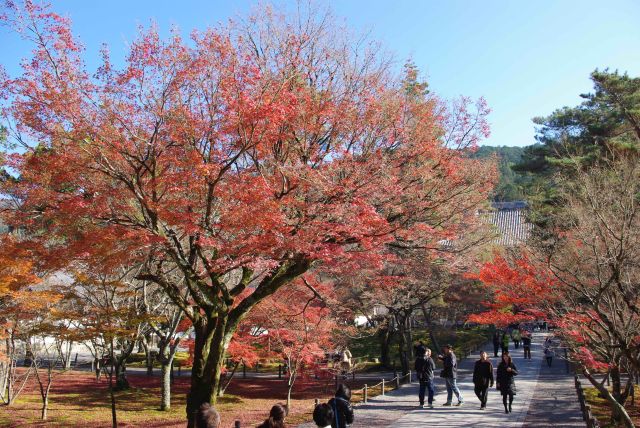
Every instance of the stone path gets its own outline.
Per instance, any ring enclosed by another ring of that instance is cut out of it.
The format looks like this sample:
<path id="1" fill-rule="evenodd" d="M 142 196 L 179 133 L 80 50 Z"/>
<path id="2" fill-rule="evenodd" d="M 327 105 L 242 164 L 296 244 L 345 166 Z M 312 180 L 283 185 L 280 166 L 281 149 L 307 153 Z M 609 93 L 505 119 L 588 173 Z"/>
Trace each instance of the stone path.
<path id="1" fill-rule="evenodd" d="M 494 387 L 490 391 L 486 410 L 479 410 L 479 402 L 473 391 L 471 379 L 473 365 L 476 359 L 474 355 L 459 363 L 458 384 L 464 399 L 464 404 L 460 407 L 441 407 L 446 400 L 446 391 L 443 380 L 436 379 L 436 400 L 434 409 L 418 409 L 418 384 L 406 385 L 383 397 L 379 396 L 356 408 L 356 419 L 353 428 L 387 427 L 406 428 L 429 426 L 454 427 L 565 427 L 584 426 L 581 420 L 579 408 L 571 377 L 564 372 L 564 361 L 555 360 L 553 370 L 541 369 L 543 360 L 542 344 L 545 334 L 535 334 L 532 346 L 532 360 L 524 360 L 522 349 L 510 351 L 520 374 L 516 378 L 517 393 L 511 414 L 505 414 L 500 393 Z M 496 367 L 500 358 L 490 357 Z M 487 344 L 486 352 L 492 357 L 493 351 L 489 349 Z M 305 424 L 300 428 L 310 428 L 314 425 Z"/>
<path id="2" fill-rule="evenodd" d="M 550 369 L 544 361 L 539 372 L 537 386 L 533 395 L 523 426 L 524 428 L 549 427 L 584 427 L 585 423 L 583 420 L 574 385 L 574 376 L 567 372 L 566 361 L 554 358 Z"/>

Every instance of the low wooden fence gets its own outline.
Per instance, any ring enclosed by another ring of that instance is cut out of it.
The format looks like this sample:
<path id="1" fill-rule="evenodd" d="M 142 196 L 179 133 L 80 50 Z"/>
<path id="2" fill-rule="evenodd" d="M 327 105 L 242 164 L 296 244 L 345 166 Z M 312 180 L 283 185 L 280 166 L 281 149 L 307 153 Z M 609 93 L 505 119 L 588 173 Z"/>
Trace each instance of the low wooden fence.
<path id="1" fill-rule="evenodd" d="M 584 392 L 581 382 L 576 374 L 575 376 L 575 384 L 576 390 L 584 421 L 585 421 L 587 428 L 600 428 L 599 422 L 593 415 L 591 411 L 591 405 L 587 404 L 585 399 Z"/>
<path id="2" fill-rule="evenodd" d="M 410 370 L 406 375 L 396 375 L 393 379 L 387 380 L 383 378 L 377 383 L 373 385 L 364 384 L 363 388 L 356 390 L 352 390 L 352 402 L 357 403 L 367 403 L 369 398 L 380 395 L 384 396 L 386 392 L 398 389 L 402 384 L 411 383 L 412 373 Z"/>

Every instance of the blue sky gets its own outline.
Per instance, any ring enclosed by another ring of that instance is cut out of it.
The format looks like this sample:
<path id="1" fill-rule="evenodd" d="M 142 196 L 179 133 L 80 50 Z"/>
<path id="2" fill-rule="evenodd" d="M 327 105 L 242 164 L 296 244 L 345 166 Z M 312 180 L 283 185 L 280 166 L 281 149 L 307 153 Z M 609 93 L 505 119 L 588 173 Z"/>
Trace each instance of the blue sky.
<path id="1" fill-rule="evenodd" d="M 431 90 L 446 98 L 462 95 L 486 98 L 493 111 L 490 117 L 492 136 L 485 144 L 500 145 L 527 145 L 534 142 L 534 128 L 530 118 L 551 113 L 555 108 L 580 103 L 579 94 L 590 91 L 589 73 L 596 68 L 618 69 L 640 77 L 640 0 L 531 0 L 527 1 L 505 0 L 403 0 L 360 0 L 328 1 L 317 2 L 330 6 L 336 16 L 358 32 L 367 32 L 395 54 L 399 69 L 406 58 L 412 58 L 429 82 Z M 137 24 L 148 24 L 152 18 L 164 31 L 174 24 L 186 32 L 247 14 L 256 1 L 192 0 L 173 1 L 163 0 L 114 0 L 106 1 L 52 0 L 54 10 L 72 18 L 74 30 L 87 48 L 87 63 L 95 66 L 100 45 L 106 41 L 115 59 L 123 58 L 127 42 L 135 38 Z M 5 28 L 0 28 L 0 63 L 13 75 L 19 72 L 19 60 L 27 54 L 29 48 Z M 294 7 L 295 1 L 276 1 L 289 7 Z"/>

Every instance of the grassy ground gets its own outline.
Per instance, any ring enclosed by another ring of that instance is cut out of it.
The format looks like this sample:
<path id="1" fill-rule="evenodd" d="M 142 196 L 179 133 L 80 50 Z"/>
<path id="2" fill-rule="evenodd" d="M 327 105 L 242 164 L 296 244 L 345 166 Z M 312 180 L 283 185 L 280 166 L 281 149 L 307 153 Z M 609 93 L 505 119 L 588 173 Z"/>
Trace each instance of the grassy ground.
<path id="1" fill-rule="evenodd" d="M 587 403 L 591 406 L 592 414 L 596 417 L 603 428 L 614 428 L 625 426 L 621 424 L 616 424 L 611 421 L 611 409 L 606 399 L 600 397 L 598 391 L 594 388 L 590 387 L 584 389 L 585 396 Z M 632 405 L 629 398 L 625 407 L 633 420 L 636 426 L 640 426 L 640 387 L 635 386 L 635 395 L 636 399 L 634 404 Z"/>
<path id="2" fill-rule="evenodd" d="M 87 372 L 69 372 L 61 375 L 55 380 L 50 396 L 49 419 L 46 423 L 40 420 L 41 399 L 32 382 L 14 405 L 0 407 L 0 427 L 85 427 L 106 428 L 111 426 L 111 414 L 107 382 L 103 379 L 98 382 Z M 121 427 L 183 427 L 185 423 L 185 396 L 189 382 L 189 378 L 176 378 L 173 390 L 171 412 L 159 411 L 160 378 L 140 375 L 128 375 L 132 389 L 116 393 L 118 422 Z M 254 426 L 266 418 L 272 405 L 286 400 L 286 384 L 284 380 L 270 379 L 239 379 L 231 382 L 224 397 L 220 398 L 216 407 L 221 414 L 224 427 L 233 426 L 234 420 L 241 420 L 243 428 Z M 310 420 L 315 398 L 323 402 L 332 396 L 334 389 L 334 380 L 317 381 L 312 379 L 300 379 L 294 388 L 292 407 L 287 423 L 292 426 Z M 346 381 L 353 389 L 362 388 L 362 381 Z"/>

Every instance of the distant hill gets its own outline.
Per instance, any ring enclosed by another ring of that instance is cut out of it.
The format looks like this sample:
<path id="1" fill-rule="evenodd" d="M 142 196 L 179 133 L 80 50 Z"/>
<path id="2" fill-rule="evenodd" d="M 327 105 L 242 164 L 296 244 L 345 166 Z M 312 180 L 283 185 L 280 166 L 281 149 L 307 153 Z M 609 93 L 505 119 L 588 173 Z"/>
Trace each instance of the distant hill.
<path id="1" fill-rule="evenodd" d="M 482 146 L 471 156 L 480 159 L 488 158 L 496 154 L 500 159 L 499 168 L 500 178 L 493 195 L 492 199 L 497 202 L 516 201 L 525 199 L 522 186 L 526 178 L 513 171 L 511 167 L 516 164 L 520 163 L 525 150 L 525 147 L 491 146 Z"/>

